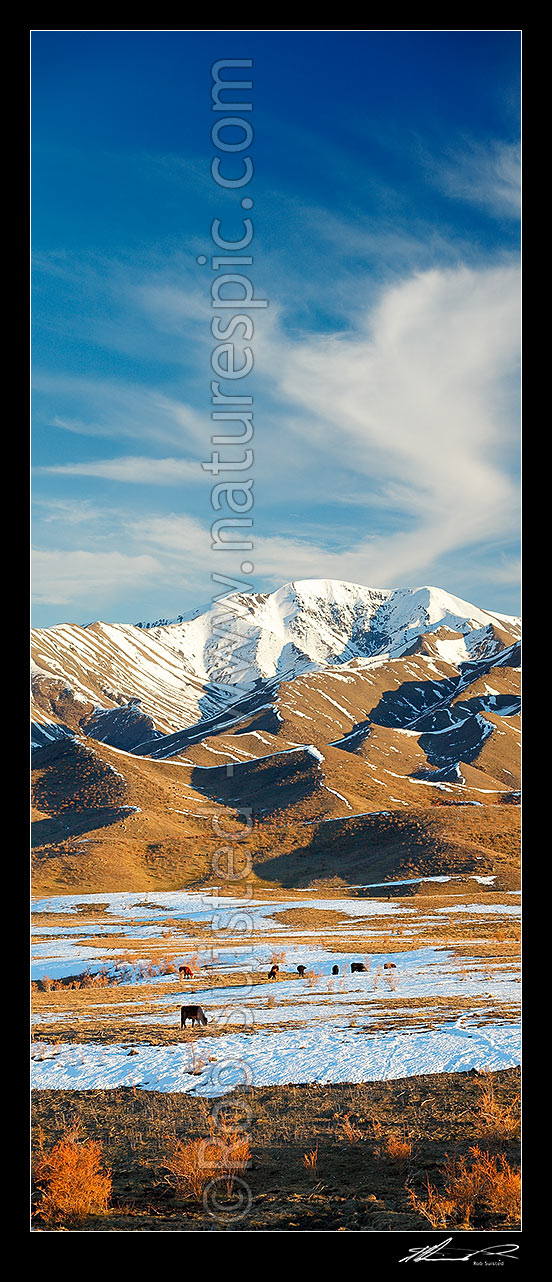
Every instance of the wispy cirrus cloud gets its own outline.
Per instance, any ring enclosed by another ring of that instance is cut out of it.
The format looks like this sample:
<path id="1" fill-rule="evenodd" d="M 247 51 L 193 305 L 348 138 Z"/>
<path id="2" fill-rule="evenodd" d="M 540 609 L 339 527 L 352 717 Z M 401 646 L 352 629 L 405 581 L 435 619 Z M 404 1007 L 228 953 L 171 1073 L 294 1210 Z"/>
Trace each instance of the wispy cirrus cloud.
<path id="1" fill-rule="evenodd" d="M 400 529 L 387 540 L 387 547 L 404 548 L 404 565 L 396 570 L 411 570 L 415 545 L 417 563 L 432 563 L 436 539 L 441 550 L 468 546 L 494 533 L 511 531 L 517 521 L 517 486 L 510 473 L 511 453 L 517 439 L 516 386 L 511 384 L 519 353 L 519 276 L 516 268 L 502 267 L 479 271 L 467 268 L 421 272 L 383 291 L 377 305 L 358 318 L 348 334 L 316 336 L 291 343 L 274 331 L 268 333 L 260 361 L 276 372 L 280 398 L 294 406 L 289 428 L 310 439 L 317 452 L 331 455 L 338 467 L 345 456 L 352 477 L 364 476 L 378 493 L 381 506 L 415 519 L 416 525 L 405 540 Z"/>
<path id="2" fill-rule="evenodd" d="M 278 300 L 256 326 L 256 421 L 260 432 L 254 465 L 255 491 L 264 495 L 264 505 L 253 512 L 255 583 L 276 586 L 288 578 L 333 577 L 383 587 L 438 581 L 456 591 L 468 549 L 477 582 L 477 562 L 490 542 L 498 549 L 516 537 L 518 517 L 516 458 L 518 433 L 516 365 L 519 351 L 519 279 L 516 266 L 448 267 L 416 272 L 370 292 L 370 302 L 359 308 L 357 291 L 349 307 L 347 328 L 331 333 L 304 328 L 289 334 L 285 309 Z M 208 596 L 211 571 L 221 569 L 221 554 L 211 550 L 209 505 L 195 500 L 211 428 L 208 415 L 183 400 L 148 389 L 119 389 L 118 410 L 128 429 L 157 449 L 164 432 L 187 448 L 188 457 L 135 455 L 50 465 L 50 474 L 164 486 L 177 482 L 182 488 L 180 511 L 157 510 L 151 494 L 138 512 L 112 513 L 109 534 L 137 565 L 131 582 L 164 597 L 155 613 L 176 613 Z M 91 603 L 98 583 L 111 574 L 124 599 L 125 578 L 91 520 L 89 541 L 76 575 L 65 575 L 62 588 L 54 560 L 42 565 L 43 591 L 82 601 L 87 583 Z M 114 425 L 109 386 L 99 393 L 106 436 Z M 287 496 L 297 516 L 282 512 L 282 498 Z M 313 505 L 323 500 L 327 517 L 322 522 Z M 339 505 L 355 511 L 345 527 Z"/>
<path id="3" fill-rule="evenodd" d="M 521 186 L 521 151 L 519 143 L 494 141 L 490 143 L 472 142 L 463 150 L 454 151 L 444 162 L 435 166 L 433 173 L 436 184 L 450 197 L 476 206 L 495 216 L 516 219 L 520 216 Z"/>
<path id="4" fill-rule="evenodd" d="M 151 485 L 181 485 L 185 483 L 197 484 L 206 478 L 195 462 L 176 457 L 156 458 L 145 456 L 124 456 L 117 458 L 53 465 L 40 470 L 58 475 L 87 477 L 114 481 L 120 483 Z"/>
<path id="5" fill-rule="evenodd" d="M 80 377 L 63 373 L 52 375 L 37 370 L 33 378 L 36 414 L 40 414 L 38 397 L 65 406 L 65 412 L 45 414 L 47 425 L 77 436 L 110 439 L 133 439 L 152 446 L 195 447 L 206 442 L 205 414 L 192 404 L 153 385 L 141 385 L 122 378 L 118 381 Z M 81 407 L 84 401 L 92 417 L 85 418 L 72 412 L 75 406 Z"/>
<path id="6" fill-rule="evenodd" d="M 125 593 L 129 584 L 144 585 L 163 567 L 152 556 L 146 554 L 130 555 L 116 551 L 107 551 L 80 549 L 53 549 L 41 548 L 33 551 L 32 557 L 33 571 L 33 600 L 38 604 L 70 605 L 76 603 L 86 605 L 99 594 L 113 598 Z"/>

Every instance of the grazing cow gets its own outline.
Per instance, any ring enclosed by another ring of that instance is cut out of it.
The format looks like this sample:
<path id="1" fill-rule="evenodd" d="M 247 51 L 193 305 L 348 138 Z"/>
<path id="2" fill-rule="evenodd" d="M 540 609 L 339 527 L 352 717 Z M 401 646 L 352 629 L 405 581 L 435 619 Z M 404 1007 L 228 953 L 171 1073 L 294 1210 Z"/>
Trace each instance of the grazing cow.
<path id="1" fill-rule="evenodd" d="M 302 977 L 303 977 L 305 973 L 306 967 L 303 965 L 298 965 L 297 967 L 297 971 L 301 978 Z"/>
<path id="2" fill-rule="evenodd" d="M 339 974 L 339 967 L 336 965 L 335 964 L 332 968 L 332 974 L 335 975 Z"/>
<path id="3" fill-rule="evenodd" d="M 276 964 L 274 964 L 271 969 L 268 975 L 268 979 L 276 979 L 279 971 L 279 966 Z"/>
<path id="4" fill-rule="evenodd" d="M 351 965 L 351 973 L 360 972 L 366 972 L 366 966 L 362 963 L 357 962 L 353 962 Z"/>
<path id="5" fill-rule="evenodd" d="M 384 969 L 395 969 L 397 964 L 393 963 L 387 962 L 385 963 L 384 964 Z"/>
<path id="6" fill-rule="evenodd" d="M 192 970 L 189 966 L 185 965 L 181 965 L 179 968 L 179 977 L 182 981 L 184 978 L 193 979 L 194 975 Z"/>
<path id="7" fill-rule="evenodd" d="M 186 1027 L 186 1020 L 191 1019 L 192 1025 L 192 1029 L 195 1023 L 199 1025 L 206 1025 L 208 1021 L 202 1008 L 197 1005 L 186 1005 L 181 1007 L 181 1014 L 180 1025 L 181 1029 Z"/>

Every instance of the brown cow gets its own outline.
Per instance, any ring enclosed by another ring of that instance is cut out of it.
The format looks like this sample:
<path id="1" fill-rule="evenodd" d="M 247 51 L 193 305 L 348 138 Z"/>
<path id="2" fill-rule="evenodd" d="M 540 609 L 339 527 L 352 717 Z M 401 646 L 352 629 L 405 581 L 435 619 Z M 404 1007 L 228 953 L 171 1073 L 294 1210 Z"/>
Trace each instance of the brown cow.
<path id="1" fill-rule="evenodd" d="M 193 980 L 194 976 L 192 969 L 186 965 L 181 965 L 179 968 L 179 975 L 180 979 L 188 978 Z"/>
<path id="2" fill-rule="evenodd" d="M 206 1025 L 208 1021 L 202 1008 L 197 1005 L 187 1005 L 181 1007 L 181 1014 L 180 1025 L 181 1029 L 186 1027 L 186 1019 L 191 1019 L 192 1025 L 192 1029 L 195 1023 L 199 1025 Z"/>
<path id="3" fill-rule="evenodd" d="M 385 963 L 384 964 L 384 969 L 392 969 L 396 968 L 396 964 L 394 963 L 387 962 Z"/>
<path id="4" fill-rule="evenodd" d="M 339 974 L 339 967 L 336 965 L 335 964 L 332 968 L 332 975 L 336 975 Z"/>
<path id="5" fill-rule="evenodd" d="M 360 972 L 366 972 L 366 967 L 364 963 L 353 962 L 351 965 L 351 973 Z"/>
<path id="6" fill-rule="evenodd" d="M 276 964 L 274 964 L 271 969 L 268 975 L 268 979 L 276 979 L 279 971 L 279 966 Z"/>

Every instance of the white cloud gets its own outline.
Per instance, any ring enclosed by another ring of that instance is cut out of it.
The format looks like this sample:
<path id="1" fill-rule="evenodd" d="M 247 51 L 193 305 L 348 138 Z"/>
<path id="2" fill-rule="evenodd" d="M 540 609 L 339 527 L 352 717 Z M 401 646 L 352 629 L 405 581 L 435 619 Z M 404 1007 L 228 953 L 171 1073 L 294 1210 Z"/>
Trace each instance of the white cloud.
<path id="1" fill-rule="evenodd" d="M 431 270 L 386 289 L 375 309 L 359 317 L 354 332 L 290 342 L 274 329 L 265 336 L 265 350 L 259 354 L 259 365 L 270 368 L 280 394 L 294 408 L 288 419 L 288 429 L 310 439 L 314 468 L 328 455 L 337 469 L 347 466 L 357 492 L 362 475 L 371 491 L 378 490 L 380 507 L 394 514 L 394 534 L 357 542 L 357 552 L 366 557 L 366 573 L 382 562 L 387 574 L 403 576 L 428 567 L 438 554 L 516 531 L 518 516 L 518 490 L 506 467 L 519 437 L 517 415 L 511 404 L 512 378 L 519 358 L 519 281 L 516 269 L 504 267 L 487 270 Z M 285 452 L 293 468 L 292 451 Z"/>
<path id="2" fill-rule="evenodd" d="M 33 390 L 69 407 L 67 412 L 53 414 L 48 424 L 76 435 L 97 438 L 131 438 L 155 445 L 188 448 L 205 439 L 205 415 L 188 403 L 174 396 L 169 396 L 157 388 L 104 379 L 91 379 L 60 375 L 51 376 L 37 372 L 33 377 Z M 71 406 L 81 407 L 84 401 L 94 418 L 85 419 L 72 413 Z"/>
<path id="3" fill-rule="evenodd" d="M 65 605 L 75 601 L 85 603 L 98 592 L 104 597 L 124 594 L 130 584 L 135 585 L 150 582 L 162 571 L 161 564 L 149 555 L 130 556 L 116 551 L 90 551 L 82 549 L 66 550 L 36 549 L 33 553 L 33 600 L 38 604 Z"/>
<path id="4" fill-rule="evenodd" d="M 173 457 L 159 459 L 145 456 L 124 456 L 119 458 L 62 464 L 40 469 L 45 472 L 61 475 L 89 477 L 127 483 L 153 485 L 180 485 L 185 483 L 202 481 L 205 475 L 201 470 L 197 463 Z"/>
<path id="5" fill-rule="evenodd" d="M 519 218 L 521 197 L 520 180 L 521 157 L 519 144 L 508 144 L 495 142 L 487 145 L 473 143 L 463 152 L 452 155 L 449 162 L 436 170 L 434 176 L 437 183 L 448 196 L 474 205 L 500 217 Z"/>
<path id="6" fill-rule="evenodd" d="M 423 271 L 381 290 L 378 303 L 359 311 L 352 300 L 348 332 L 289 337 L 282 312 L 272 305 L 255 332 L 255 408 L 258 442 L 253 472 L 258 500 L 253 512 L 253 581 L 277 585 L 290 578 L 335 577 L 384 588 L 434 582 L 433 566 L 439 567 L 441 585 L 453 589 L 445 570 L 472 562 L 474 584 L 477 580 L 477 561 L 486 562 L 493 581 L 492 556 L 518 535 L 518 487 L 511 470 L 518 451 L 517 366 L 519 355 L 519 280 L 516 268 L 505 265 L 489 269 L 460 268 Z M 42 601 L 83 600 L 86 585 L 100 584 L 123 600 L 128 583 L 152 583 L 192 605 L 209 597 L 213 569 L 239 576 L 240 555 L 211 552 L 209 527 L 213 518 L 206 495 L 204 513 L 199 520 L 186 514 L 145 511 L 133 518 L 114 513 L 109 547 L 124 546 L 129 554 L 120 561 L 101 546 L 86 553 L 47 552 L 37 571 Z M 199 481 L 209 433 L 207 384 L 205 415 L 184 403 L 149 392 L 145 410 L 143 388 L 123 398 L 119 406 L 121 419 L 132 407 L 144 433 L 155 396 L 164 429 L 188 438 L 188 448 L 199 460 L 129 458 L 60 466 L 60 471 L 152 482 L 156 465 L 163 478 Z M 308 519 L 321 520 L 312 502 L 325 506 L 328 532 L 305 537 Z M 278 517 L 291 497 L 298 514 L 296 531 Z M 356 525 L 346 533 L 340 518 L 349 495 Z"/>

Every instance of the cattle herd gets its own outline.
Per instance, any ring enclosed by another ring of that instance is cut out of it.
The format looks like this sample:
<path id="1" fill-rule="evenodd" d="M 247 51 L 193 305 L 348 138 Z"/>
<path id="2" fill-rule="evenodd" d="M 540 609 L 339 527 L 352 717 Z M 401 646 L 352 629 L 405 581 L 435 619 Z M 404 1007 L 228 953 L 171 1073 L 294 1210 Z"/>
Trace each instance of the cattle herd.
<path id="1" fill-rule="evenodd" d="M 195 1024 L 205 1026 L 208 1021 L 203 1009 L 198 1005 L 183 1005 L 180 1011 L 180 1029 L 186 1028 L 186 1022 L 189 1018 L 193 1029 Z M 179 977 L 181 981 L 194 978 L 194 973 L 188 965 L 180 965 L 179 970 Z M 351 962 L 350 967 L 351 973 L 366 972 L 367 968 L 363 962 Z M 268 980 L 276 980 L 279 972 L 279 965 L 274 963 L 268 973 Z M 306 972 L 306 965 L 299 964 L 296 969 L 300 977 L 304 977 Z M 384 970 L 396 969 L 396 964 L 391 962 L 384 962 Z M 340 973 L 338 965 L 333 965 L 332 970 L 332 976 Z"/>

